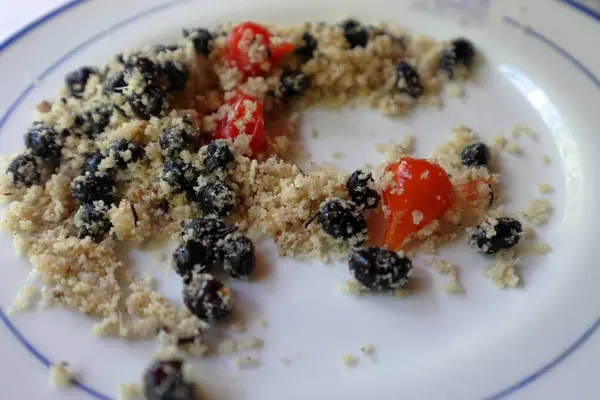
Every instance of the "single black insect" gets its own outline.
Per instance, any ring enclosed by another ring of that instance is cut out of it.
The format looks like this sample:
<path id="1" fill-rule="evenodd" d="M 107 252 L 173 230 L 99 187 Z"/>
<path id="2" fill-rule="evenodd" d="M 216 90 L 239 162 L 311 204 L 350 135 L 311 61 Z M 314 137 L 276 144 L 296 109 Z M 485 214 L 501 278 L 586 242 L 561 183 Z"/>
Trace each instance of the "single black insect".
<path id="1" fill-rule="evenodd" d="M 346 39 L 350 45 L 350 48 L 361 47 L 366 47 L 369 39 L 369 34 L 367 28 L 361 24 L 357 21 L 352 19 L 347 19 L 341 23 L 344 33 Z"/>
<path id="2" fill-rule="evenodd" d="M 313 218 L 316 218 L 323 230 L 335 239 L 348 240 L 354 245 L 359 245 L 365 240 L 366 230 L 366 221 L 357 206 L 352 202 L 338 198 L 330 198 L 323 203 Z M 307 226 L 312 220 L 307 221 Z"/>
<path id="3" fill-rule="evenodd" d="M 420 77 L 418 73 L 409 63 L 405 61 L 401 61 L 396 67 L 396 87 L 399 91 L 404 92 L 414 98 L 417 98 L 421 96 L 423 92 L 423 88 L 420 82 Z"/>
<path id="4" fill-rule="evenodd" d="M 208 144 L 203 162 L 205 168 L 210 174 L 220 170 L 223 171 L 229 171 L 232 167 L 234 158 L 233 154 L 226 143 L 214 140 Z"/>
<path id="5" fill-rule="evenodd" d="M 71 96 L 77 97 L 81 97 L 81 96 L 85 90 L 86 85 L 89 79 L 93 75 L 99 75 L 99 70 L 93 67 L 85 66 L 78 69 L 67 74 L 65 78 L 65 83 L 69 92 Z"/>
<path id="6" fill-rule="evenodd" d="M 87 111 L 75 116 L 74 123 L 77 131 L 79 131 L 89 137 L 94 138 L 103 132 L 109 124 L 113 111 L 113 107 L 107 104 L 103 104 L 94 107 Z"/>
<path id="7" fill-rule="evenodd" d="M 63 144 L 61 136 L 52 128 L 40 122 L 34 122 L 25 135 L 25 145 L 31 152 L 31 154 L 44 160 L 54 162 L 59 160 L 61 156 L 61 151 Z"/>
<path id="8" fill-rule="evenodd" d="M 353 249 L 349 256 L 349 268 L 352 275 L 362 286 L 368 289 L 381 290 L 390 290 L 398 288 L 406 284 L 412 272 L 412 262 L 408 258 L 401 256 L 394 252 L 381 247 L 369 247 L 360 249 Z"/>
<path id="9" fill-rule="evenodd" d="M 235 231 L 238 228 L 235 226 L 227 227 L 223 219 L 212 215 L 202 216 L 196 219 L 194 219 L 182 225 L 181 236 L 184 240 L 190 239 L 203 241 L 205 240 L 216 241 Z"/>
<path id="10" fill-rule="evenodd" d="M 103 90 L 106 94 L 117 93 L 122 93 L 127 86 L 125 79 L 124 72 L 116 72 L 108 78 L 105 82 L 103 86 Z"/>
<path id="11" fill-rule="evenodd" d="M 509 217 L 500 217 L 502 218 L 488 220 L 479 225 L 470 233 L 469 244 L 480 252 L 487 254 L 494 254 L 500 251 L 509 249 L 518 244 L 523 233 L 522 224 L 516 219 Z"/>
<path id="12" fill-rule="evenodd" d="M 183 297 L 183 302 L 191 313 L 200 319 L 207 322 L 216 322 L 224 319 L 228 317 L 231 311 L 233 301 L 231 290 L 210 274 L 193 275 L 190 281 L 184 284 Z"/>
<path id="13" fill-rule="evenodd" d="M 187 240 L 176 248 L 173 255 L 174 268 L 178 275 L 184 277 L 190 277 L 192 273 L 207 273 L 220 263 L 220 254 L 216 247 L 215 243 L 207 240 L 203 241 Z"/>
<path id="14" fill-rule="evenodd" d="M 107 214 L 108 208 L 107 206 L 99 202 L 92 203 L 85 203 L 81 205 L 75 216 L 75 224 L 79 230 L 78 237 L 81 239 L 89 236 L 96 241 L 101 241 L 112 226 Z"/>
<path id="15" fill-rule="evenodd" d="M 167 61 L 162 63 L 160 67 L 162 72 L 166 77 L 167 81 L 166 89 L 168 93 L 181 91 L 185 88 L 189 75 L 188 70 L 186 66 L 178 62 L 171 61 Z"/>
<path id="16" fill-rule="evenodd" d="M 83 175 L 86 172 L 94 173 L 98 171 L 99 166 L 101 162 L 104 158 L 104 155 L 99 151 L 95 151 L 95 152 L 87 155 L 84 161 L 83 168 Z"/>
<path id="17" fill-rule="evenodd" d="M 180 160 L 174 160 L 172 161 L 168 161 L 164 163 L 161 169 L 160 176 L 161 179 L 169 184 L 175 193 L 193 190 L 193 187 L 197 184 L 197 180 L 199 173 L 194 167 Z"/>
<path id="18" fill-rule="evenodd" d="M 302 40 L 304 41 L 304 44 L 296 48 L 295 52 L 298 57 L 303 64 L 310 60 L 314 57 L 314 53 L 318 47 L 318 41 L 313 35 L 308 32 L 304 32 L 302 36 Z"/>
<path id="19" fill-rule="evenodd" d="M 197 128 L 190 123 L 185 121 L 182 123 L 166 128 L 161 134 L 159 138 L 159 145 L 164 156 L 168 158 L 174 158 L 179 157 L 182 151 L 187 150 L 193 151 L 195 146 L 194 145 L 196 140 Z"/>
<path id="20" fill-rule="evenodd" d="M 71 184 L 72 194 L 78 200 L 83 203 L 89 203 L 101 200 L 108 205 L 115 201 L 116 189 L 114 185 L 114 179 L 108 174 L 99 172 L 93 173 L 88 172 L 83 175 L 75 178 Z"/>
<path id="21" fill-rule="evenodd" d="M 122 138 L 112 143 L 107 151 L 107 156 L 113 158 L 117 166 L 121 168 L 126 167 L 130 163 L 136 162 L 144 155 L 144 151 L 138 146 L 132 142 L 126 139 Z"/>
<path id="22" fill-rule="evenodd" d="M 228 184 L 218 181 L 210 182 L 191 193 L 192 200 L 198 203 L 202 211 L 220 216 L 223 216 L 229 213 L 233 208 L 236 202 L 236 195 L 233 189 Z"/>
<path id="23" fill-rule="evenodd" d="M 291 99 L 299 97 L 303 95 L 307 91 L 310 86 L 310 77 L 304 72 L 297 70 L 291 71 L 287 70 L 282 73 L 280 80 L 280 88 L 279 88 L 282 98 L 287 99 Z"/>
<path id="24" fill-rule="evenodd" d="M 223 267 L 233 279 L 246 279 L 254 269 L 256 259 L 255 252 L 255 248 L 253 242 L 248 238 L 244 236 L 233 236 L 225 240 L 221 247 L 221 251 L 223 259 Z"/>
<path id="25" fill-rule="evenodd" d="M 183 361 L 179 360 L 155 360 L 148 368 L 144 375 L 144 397 L 148 400 L 194 400 L 198 398 L 194 384 L 185 380 L 183 372 Z"/>
<path id="26" fill-rule="evenodd" d="M 457 38 L 451 42 L 451 47 L 442 51 L 440 57 L 438 66 L 440 70 L 446 73 L 450 78 L 454 78 L 455 67 L 459 66 L 463 66 L 468 69 L 471 67 L 475 56 L 475 48 L 471 42 L 464 38 Z"/>
<path id="27" fill-rule="evenodd" d="M 489 166 L 490 158 L 491 158 L 490 151 L 488 147 L 485 143 L 481 142 L 476 142 L 465 147 L 461 153 L 461 163 L 465 166 L 471 168 L 475 168 L 482 167 L 486 168 Z"/>
<path id="28" fill-rule="evenodd" d="M 136 92 L 129 95 L 127 99 L 135 116 L 144 120 L 148 120 L 153 116 L 157 117 L 162 115 L 167 105 L 166 94 L 164 90 L 160 86 L 154 85 L 147 85 L 140 93 Z"/>
<path id="29" fill-rule="evenodd" d="M 360 170 L 356 170 L 349 178 L 347 182 L 347 189 L 351 200 L 358 206 L 362 206 L 366 209 L 375 208 L 379 202 L 380 196 L 377 191 L 373 187 L 374 181 L 371 173 Z"/>
<path id="30" fill-rule="evenodd" d="M 40 182 L 41 176 L 37 160 L 30 153 L 24 153 L 15 157 L 10 163 L 6 172 L 11 175 L 11 181 L 16 186 L 25 187 L 29 187 Z"/>
<path id="31" fill-rule="evenodd" d="M 183 29 L 182 33 L 184 37 L 192 41 L 195 49 L 196 53 L 205 57 L 208 57 L 212 49 L 213 34 L 208 30 L 204 28 L 195 28 L 193 29 Z"/>

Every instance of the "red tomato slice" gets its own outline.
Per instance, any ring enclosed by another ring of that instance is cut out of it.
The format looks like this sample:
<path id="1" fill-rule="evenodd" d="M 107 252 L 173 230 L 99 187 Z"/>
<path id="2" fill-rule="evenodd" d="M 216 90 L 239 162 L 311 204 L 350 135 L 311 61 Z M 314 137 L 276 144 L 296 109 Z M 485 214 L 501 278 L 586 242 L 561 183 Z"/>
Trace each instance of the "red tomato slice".
<path id="1" fill-rule="evenodd" d="M 393 181 L 383 193 L 383 201 L 389 211 L 383 242 L 385 246 L 391 249 L 400 249 L 407 239 L 427 225 L 441 218 L 444 214 L 454 203 L 454 197 L 453 186 L 444 169 L 438 165 L 423 159 L 416 159 L 407 157 L 387 166 L 386 172 L 392 172 L 394 177 Z"/>
<path id="2" fill-rule="evenodd" d="M 260 152 L 264 150 L 266 142 L 266 133 L 264 129 L 264 121 L 262 113 L 262 103 L 254 98 L 238 90 L 234 96 L 227 103 L 231 106 L 232 110 L 225 118 L 218 120 L 214 135 L 215 138 L 226 139 L 235 139 L 239 134 L 251 135 L 250 145 L 251 149 L 256 152 Z"/>
<path id="3" fill-rule="evenodd" d="M 228 64 L 236 67 L 247 77 L 265 76 L 271 69 L 273 65 L 278 66 L 288 54 L 294 50 L 294 45 L 286 42 L 275 44 L 271 44 L 271 32 L 265 27 L 252 22 L 244 22 L 233 29 L 228 38 L 228 44 L 225 56 Z M 252 59 L 248 52 L 249 46 L 256 46 L 256 44 L 265 46 L 264 58 L 260 59 L 260 54 L 257 55 L 258 59 Z"/>

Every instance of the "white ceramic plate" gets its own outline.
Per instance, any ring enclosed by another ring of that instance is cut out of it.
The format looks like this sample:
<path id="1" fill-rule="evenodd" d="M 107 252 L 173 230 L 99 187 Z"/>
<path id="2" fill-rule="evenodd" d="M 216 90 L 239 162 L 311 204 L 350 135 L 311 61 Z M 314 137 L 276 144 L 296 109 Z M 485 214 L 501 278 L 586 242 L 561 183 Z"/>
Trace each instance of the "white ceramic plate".
<path id="1" fill-rule="evenodd" d="M 524 157 L 501 156 L 508 209 L 516 210 L 537 193 L 538 183 L 549 183 L 556 189 L 551 199 L 556 209 L 552 220 L 539 231 L 540 238 L 555 249 L 549 256 L 522 260 L 520 271 L 526 284 L 522 290 L 500 291 L 480 273 L 489 262 L 464 247 L 449 249 L 443 256 L 458 263 L 467 295 L 453 298 L 440 290 L 441 280 L 422 267 L 418 273 L 427 287 L 414 297 L 403 299 L 380 297 L 355 299 L 339 293 L 336 285 L 348 278 L 345 266 L 326 267 L 317 263 L 305 264 L 278 258 L 269 243 L 260 246 L 260 260 L 271 269 L 269 278 L 260 282 L 234 285 L 251 329 L 266 340 L 260 354 L 261 366 L 238 372 L 227 359 L 200 361 L 195 365 L 208 399 L 399 399 L 559 399 L 563 398 L 596 399 L 599 395 L 595 374 L 600 366 L 600 334 L 594 334 L 600 323 L 600 270 L 596 261 L 599 195 L 598 176 L 600 73 L 597 39 L 600 35 L 599 1 L 510 0 L 321 1 L 229 0 L 225 1 L 106 0 L 84 2 L 76 1 L 30 26 L 0 46 L 0 148 L 4 154 L 19 149 L 36 101 L 53 97 L 65 73 L 83 64 L 98 64 L 123 48 L 175 39 L 182 27 L 209 26 L 232 20 L 248 19 L 285 24 L 307 20 L 335 20 L 350 13 L 369 23 L 384 19 L 442 39 L 460 34 L 471 38 L 486 57 L 487 67 L 476 85 L 468 88 L 466 101 L 448 100 L 442 111 L 421 110 L 405 120 L 385 120 L 370 111 L 307 112 L 304 128 L 317 128 L 321 139 L 302 139 L 315 160 L 335 161 L 348 168 L 380 159 L 372 145 L 411 131 L 417 138 L 419 154 L 426 155 L 449 136 L 451 126 L 461 123 L 473 128 L 486 139 L 517 123 L 529 126 L 540 134 L 539 142 L 521 140 Z M 15 255 L 8 234 L 1 234 L 2 274 L 0 285 L 0 399 L 115 398 L 119 383 L 139 381 L 141 372 L 152 356 L 153 344 L 94 339 L 89 330 L 93 321 L 60 308 L 9 317 L 4 314 L 29 274 L 29 263 Z M 81 375 L 81 383 L 61 392 L 49 388 L 47 363 L 65 360 Z M 362 362 L 353 369 L 344 368 L 338 360 L 342 354 L 357 354 L 362 343 L 375 344 L 376 363 Z M 142 273 L 159 275 L 161 267 L 150 256 L 137 254 L 135 268 Z M 175 279 L 160 286 L 175 299 L 180 289 Z M 334 148 L 348 155 L 343 160 L 332 160 L 330 154 Z M 263 315 L 270 324 L 266 331 L 255 323 Z M 554 162 L 546 167 L 539 160 L 546 153 Z M 280 358 L 289 357 L 291 365 L 284 368 Z"/>

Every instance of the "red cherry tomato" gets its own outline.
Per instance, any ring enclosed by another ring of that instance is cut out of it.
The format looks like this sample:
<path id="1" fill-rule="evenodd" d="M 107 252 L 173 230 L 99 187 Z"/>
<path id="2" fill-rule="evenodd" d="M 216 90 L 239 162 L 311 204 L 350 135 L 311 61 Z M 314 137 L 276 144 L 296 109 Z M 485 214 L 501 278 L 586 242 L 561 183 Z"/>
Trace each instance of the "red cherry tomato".
<path id="1" fill-rule="evenodd" d="M 254 98 L 240 91 L 238 89 L 234 96 L 227 102 L 231 107 L 232 111 L 228 113 L 225 117 L 217 121 L 214 137 L 221 139 L 235 139 L 239 134 L 251 135 L 250 146 L 253 151 L 260 152 L 264 149 L 266 142 L 266 133 L 264 129 L 264 121 L 262 113 L 262 103 Z"/>
<path id="2" fill-rule="evenodd" d="M 383 192 L 383 201 L 389 211 L 387 218 L 383 242 L 384 246 L 393 249 L 398 249 L 414 234 L 430 223 L 441 218 L 444 214 L 454 203 L 454 196 L 453 187 L 447 174 L 443 168 L 424 159 L 416 159 L 407 157 L 387 166 L 386 171 L 393 173 L 393 180 Z"/>
<path id="3" fill-rule="evenodd" d="M 251 77 L 264 76 L 270 71 L 273 66 L 279 66 L 285 57 L 295 49 L 294 45 L 286 42 L 274 44 L 270 41 L 272 36 L 267 28 L 258 24 L 250 22 L 245 22 L 233 28 L 228 38 L 228 44 L 225 56 L 228 65 L 237 67 L 243 73 L 245 77 Z M 255 49 L 255 54 L 251 55 L 250 50 L 251 48 Z M 261 45 L 265 47 L 261 51 L 257 51 Z"/>

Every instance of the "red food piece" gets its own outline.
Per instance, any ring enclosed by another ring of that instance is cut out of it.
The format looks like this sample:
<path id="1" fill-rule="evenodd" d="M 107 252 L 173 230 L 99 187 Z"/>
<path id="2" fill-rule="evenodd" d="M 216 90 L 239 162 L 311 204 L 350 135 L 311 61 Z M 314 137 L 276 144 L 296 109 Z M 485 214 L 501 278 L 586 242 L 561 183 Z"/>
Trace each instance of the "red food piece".
<path id="1" fill-rule="evenodd" d="M 447 174 L 443 168 L 424 159 L 418 159 L 405 157 L 387 167 L 386 172 L 393 172 L 393 180 L 383 192 L 383 201 L 389 211 L 387 218 L 383 242 L 384 246 L 394 250 L 400 249 L 407 240 L 414 234 L 430 223 L 441 218 L 444 214 L 454 203 L 454 189 Z"/>
<path id="2" fill-rule="evenodd" d="M 226 102 L 231 106 L 231 111 L 223 118 L 217 121 L 214 137 L 218 139 L 235 139 L 239 134 L 251 135 L 250 146 L 254 152 L 261 152 L 265 148 L 267 134 L 264 129 L 264 120 L 262 112 L 263 106 L 261 102 L 239 90 L 237 90 L 234 96 Z"/>
<path id="3" fill-rule="evenodd" d="M 291 53 L 295 48 L 293 44 L 285 42 L 274 44 L 271 40 L 272 35 L 267 28 L 258 24 L 251 22 L 245 22 L 233 28 L 229 35 L 227 48 L 225 54 L 228 65 L 237 67 L 243 73 L 246 78 L 251 77 L 264 76 L 271 70 L 273 66 L 279 66 L 287 55 Z"/>

